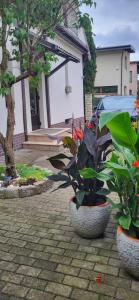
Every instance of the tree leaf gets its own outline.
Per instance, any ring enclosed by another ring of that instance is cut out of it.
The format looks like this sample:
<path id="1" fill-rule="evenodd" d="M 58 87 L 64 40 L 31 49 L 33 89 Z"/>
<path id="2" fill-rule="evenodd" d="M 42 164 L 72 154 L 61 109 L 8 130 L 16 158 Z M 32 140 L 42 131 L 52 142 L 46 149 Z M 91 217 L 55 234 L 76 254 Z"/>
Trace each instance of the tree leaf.
<path id="1" fill-rule="evenodd" d="M 100 195 L 104 195 L 105 196 L 110 194 L 110 191 L 108 189 L 102 188 L 102 189 L 96 192 L 96 194 Z"/>
<path id="2" fill-rule="evenodd" d="M 133 223 L 135 227 L 139 228 L 139 219 L 134 222 Z"/>
<path id="3" fill-rule="evenodd" d="M 65 166 L 64 162 L 60 160 L 56 159 L 48 158 L 50 159 L 48 159 L 53 167 L 60 170 L 64 170 Z"/>
<path id="4" fill-rule="evenodd" d="M 87 148 L 87 149 L 89 152 L 94 158 L 95 160 L 96 156 L 97 142 L 96 136 L 93 133 L 89 128 L 85 127 L 84 132 L 84 142 Z"/>
<path id="5" fill-rule="evenodd" d="M 119 223 L 123 229 L 128 230 L 129 230 L 129 228 L 131 224 L 131 217 L 129 213 L 128 215 L 124 215 L 120 216 L 119 221 Z"/>
<path id="6" fill-rule="evenodd" d="M 82 205 L 84 197 L 86 193 L 85 191 L 81 190 L 77 192 L 76 193 L 76 198 L 77 202 L 76 203 L 76 207 L 77 209 Z"/>
<path id="7" fill-rule="evenodd" d="M 101 114 L 100 118 L 100 122 L 99 124 L 100 128 L 103 128 L 106 124 L 111 134 L 115 141 L 120 145 L 124 147 L 126 147 L 130 149 L 135 153 L 135 146 L 138 138 L 137 134 L 133 128 L 132 127 L 130 118 L 129 113 L 125 112 L 121 112 L 123 113 L 105 113 Z"/>
<path id="8" fill-rule="evenodd" d="M 94 169 L 90 168 L 84 168 L 84 169 L 79 171 L 80 175 L 85 179 L 89 179 L 96 178 L 97 174 L 97 173 Z"/>

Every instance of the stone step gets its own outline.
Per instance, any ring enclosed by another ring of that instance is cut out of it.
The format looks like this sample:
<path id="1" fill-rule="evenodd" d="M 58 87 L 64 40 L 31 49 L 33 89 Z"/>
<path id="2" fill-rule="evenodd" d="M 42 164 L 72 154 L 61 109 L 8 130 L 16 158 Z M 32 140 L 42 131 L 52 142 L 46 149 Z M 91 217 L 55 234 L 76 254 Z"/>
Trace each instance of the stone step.
<path id="1" fill-rule="evenodd" d="M 31 141 L 27 141 L 23 143 L 23 148 L 26 149 L 30 149 L 39 150 L 46 151 L 44 150 L 49 151 L 59 152 L 63 151 L 63 144 L 62 142 L 58 143 L 53 141 L 53 143 L 51 142 L 41 142 Z"/>

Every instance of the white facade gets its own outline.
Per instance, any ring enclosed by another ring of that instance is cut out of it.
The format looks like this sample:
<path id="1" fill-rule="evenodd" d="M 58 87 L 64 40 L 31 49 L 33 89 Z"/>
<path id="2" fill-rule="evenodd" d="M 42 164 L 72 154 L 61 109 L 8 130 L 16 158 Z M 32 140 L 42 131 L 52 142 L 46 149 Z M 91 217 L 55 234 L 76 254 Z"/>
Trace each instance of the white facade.
<path id="1" fill-rule="evenodd" d="M 96 61 L 97 65 L 97 70 L 95 82 L 96 94 L 97 97 L 101 97 L 107 95 L 111 95 L 115 94 L 120 95 L 129 95 L 129 80 L 130 58 L 130 53 L 127 51 L 122 50 L 112 51 L 106 51 L 102 52 L 98 50 L 97 53 Z"/>
<path id="2" fill-rule="evenodd" d="M 77 50 L 72 46 L 66 42 L 61 38 L 57 36 L 55 43 L 71 54 L 79 58 L 80 62 L 78 63 L 70 62 L 54 74 L 49 78 L 50 107 L 51 113 L 51 119 L 52 125 L 63 122 L 64 120 L 72 117 L 72 114 L 74 114 L 74 118 L 78 118 L 83 117 L 84 113 L 83 94 L 83 72 L 82 53 Z M 66 86 L 71 87 L 71 92 L 67 94 L 65 90 Z M 57 64 L 61 63 L 64 60 L 61 58 L 59 58 Z"/>
<path id="3" fill-rule="evenodd" d="M 51 121 L 51 125 L 63 122 L 74 114 L 74 118 L 80 118 L 84 116 L 83 89 L 83 50 L 80 49 L 68 41 L 68 40 L 61 37 L 57 34 L 55 40 L 50 42 L 52 42 L 57 45 L 70 54 L 79 59 L 79 63 L 71 62 L 71 61 L 48 78 L 49 84 L 50 107 Z M 24 133 L 23 108 L 22 87 L 22 83 L 20 82 L 13 86 L 12 91 L 15 103 L 15 128 L 14 135 Z M 48 128 L 47 111 L 47 103 L 46 99 L 47 95 L 45 83 L 45 77 L 43 73 L 40 79 L 40 84 L 38 89 L 39 101 L 39 106 L 40 128 Z M 24 83 L 25 99 L 25 103 L 27 127 L 27 134 L 33 131 L 31 112 L 30 93 L 29 80 L 25 78 Z M 6 130 L 6 119 L 7 113 L 4 99 L 0 99 L 0 130 L 5 136 Z M 9 66 L 16 75 L 16 76 L 20 74 L 20 67 L 16 62 L 12 62 L 12 65 Z M 52 70 L 65 59 L 58 57 L 58 61 L 52 65 Z M 79 34 L 82 39 L 85 44 L 86 42 L 85 35 L 82 29 Z M 71 90 L 68 94 L 65 89 L 67 87 Z"/>

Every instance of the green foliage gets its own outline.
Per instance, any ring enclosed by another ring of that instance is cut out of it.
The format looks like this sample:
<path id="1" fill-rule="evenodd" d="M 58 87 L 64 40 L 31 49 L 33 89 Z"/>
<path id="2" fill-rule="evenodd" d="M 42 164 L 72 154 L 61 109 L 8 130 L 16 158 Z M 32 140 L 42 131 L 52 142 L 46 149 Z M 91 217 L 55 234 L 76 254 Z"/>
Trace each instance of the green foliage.
<path id="1" fill-rule="evenodd" d="M 100 116 L 100 128 L 102 128 L 106 125 L 110 131 L 112 137 L 115 150 L 110 160 L 106 165 L 109 171 L 111 171 L 114 176 L 107 183 L 108 187 L 111 192 L 115 192 L 118 194 L 120 202 L 118 207 L 118 212 L 116 216 L 117 220 L 121 227 L 134 237 L 139 238 L 138 230 L 139 224 L 138 214 L 139 206 L 139 173 L 138 164 L 139 158 L 138 139 L 138 135 L 132 127 L 129 114 L 127 113 L 105 113 Z M 131 165 L 135 162 L 135 165 Z"/>
<path id="2" fill-rule="evenodd" d="M 129 148 L 136 156 L 136 149 L 135 147 L 137 142 L 138 136 L 134 129 L 132 128 L 131 123 L 130 117 L 128 113 L 126 112 L 122 113 L 105 113 L 101 114 L 100 119 L 100 129 L 102 129 L 106 124 L 114 140 L 117 144 L 126 148 Z"/>
<path id="3" fill-rule="evenodd" d="M 72 186 L 75 194 L 76 201 L 76 205 L 77 209 L 82 205 L 98 205 L 98 200 L 100 200 L 97 192 L 102 188 L 105 180 L 110 180 L 110 175 L 102 171 L 103 167 L 102 163 L 106 160 L 106 152 L 107 148 L 111 143 L 111 138 L 109 134 L 100 135 L 98 127 L 98 120 L 94 119 L 93 125 L 89 128 L 85 127 L 81 135 L 80 129 L 76 129 L 76 133 L 80 134 L 77 139 L 73 133 L 74 140 L 68 137 L 64 138 L 64 144 L 70 151 L 73 156 L 67 156 L 64 154 L 59 154 L 48 159 L 54 168 L 62 171 L 54 176 L 50 176 L 51 180 L 63 182 L 57 189 L 65 188 L 68 186 Z M 104 194 L 102 198 L 102 203 L 106 202 Z M 69 160 L 66 165 L 64 159 Z M 66 172 L 66 176 L 62 174 Z"/>
<path id="4" fill-rule="evenodd" d="M 85 63 L 83 72 L 84 76 L 84 92 L 87 93 L 93 93 L 95 77 L 96 73 L 96 53 L 95 46 L 93 38 L 92 27 L 91 20 L 88 14 L 83 14 L 85 15 L 81 17 L 81 26 L 84 28 L 87 39 L 88 44 L 90 52 L 91 58 L 90 60 L 86 60 Z"/>
<path id="5" fill-rule="evenodd" d="M 17 172 L 20 177 L 21 182 L 23 180 L 34 179 L 36 181 L 40 181 L 44 179 L 50 175 L 50 172 L 47 170 L 39 168 L 39 167 L 27 165 L 25 164 L 17 164 L 16 166 Z M 4 174 L 5 172 L 5 168 L 4 166 L 0 166 L 0 180 L 1 179 L 3 178 L 1 174 Z"/>

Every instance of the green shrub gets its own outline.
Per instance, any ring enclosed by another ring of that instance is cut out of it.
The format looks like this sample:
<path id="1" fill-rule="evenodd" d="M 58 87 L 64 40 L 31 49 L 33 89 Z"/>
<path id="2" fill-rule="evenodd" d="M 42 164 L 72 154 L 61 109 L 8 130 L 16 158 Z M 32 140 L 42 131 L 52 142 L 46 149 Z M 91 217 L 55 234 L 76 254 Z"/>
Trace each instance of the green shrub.
<path id="1" fill-rule="evenodd" d="M 25 164 L 17 164 L 16 167 L 18 175 L 19 175 L 21 180 L 22 180 L 22 179 L 26 181 L 26 180 L 31 178 L 32 179 L 36 181 L 40 181 L 44 179 L 50 175 L 49 171 L 42 169 L 36 166 L 32 166 Z M 4 166 L 0 166 L 0 181 L 2 178 L 2 173 L 5 173 L 5 168 Z"/>

